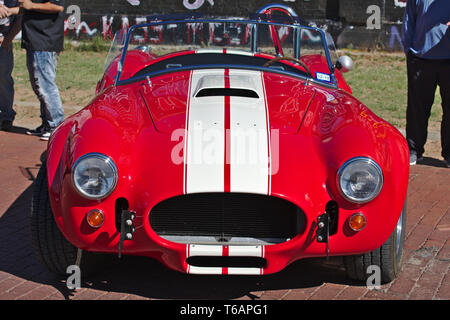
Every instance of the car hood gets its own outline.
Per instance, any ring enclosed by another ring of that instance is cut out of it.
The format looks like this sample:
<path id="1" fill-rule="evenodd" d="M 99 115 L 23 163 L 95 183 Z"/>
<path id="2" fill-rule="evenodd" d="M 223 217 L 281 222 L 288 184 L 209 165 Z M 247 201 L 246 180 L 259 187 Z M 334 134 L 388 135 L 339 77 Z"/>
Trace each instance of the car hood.
<path id="1" fill-rule="evenodd" d="M 259 129 L 263 127 L 279 130 L 281 134 L 297 134 L 309 105 L 314 95 L 314 91 L 305 85 L 305 81 L 273 73 L 266 73 L 255 71 L 228 69 L 208 69 L 173 73 L 153 78 L 142 85 L 139 90 L 141 96 L 152 118 L 154 125 L 159 132 L 170 133 L 177 129 L 188 129 L 190 123 L 213 128 L 227 127 L 226 121 L 230 121 L 229 126 L 244 129 Z"/>

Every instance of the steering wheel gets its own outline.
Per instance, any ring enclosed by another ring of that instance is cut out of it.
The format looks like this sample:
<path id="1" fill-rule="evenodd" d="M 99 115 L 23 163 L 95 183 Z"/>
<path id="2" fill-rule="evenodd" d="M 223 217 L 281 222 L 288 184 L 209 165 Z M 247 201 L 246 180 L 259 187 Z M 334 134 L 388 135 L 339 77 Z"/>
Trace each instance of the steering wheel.
<path id="1" fill-rule="evenodd" d="M 302 66 L 305 70 L 308 76 L 309 76 L 312 78 L 313 78 L 311 70 L 308 67 L 304 62 L 296 58 L 292 57 L 285 56 L 281 56 L 272 59 L 268 61 L 262 66 L 267 67 L 268 67 L 273 64 L 282 60 L 285 60 L 294 62 Z"/>

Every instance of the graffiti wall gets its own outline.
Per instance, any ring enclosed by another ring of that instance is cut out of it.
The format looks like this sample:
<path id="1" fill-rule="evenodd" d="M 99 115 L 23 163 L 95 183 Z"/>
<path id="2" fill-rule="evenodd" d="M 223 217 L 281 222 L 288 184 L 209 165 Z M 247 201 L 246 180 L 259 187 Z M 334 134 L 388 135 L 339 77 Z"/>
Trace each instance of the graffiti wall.
<path id="1" fill-rule="evenodd" d="M 128 29 L 132 25 L 152 21 L 156 15 L 162 14 L 201 13 L 206 16 L 227 17 L 248 17 L 257 11 L 261 6 L 277 1 L 265 0 L 95 0 L 67 0 L 66 5 L 66 12 L 65 33 L 68 38 L 77 39 L 97 37 L 101 37 L 106 40 L 113 38 L 115 32 Z M 401 50 L 400 32 L 406 0 L 278 0 L 278 2 L 291 6 L 307 23 L 326 29 L 333 37 L 338 47 L 375 48 L 390 50 Z"/>

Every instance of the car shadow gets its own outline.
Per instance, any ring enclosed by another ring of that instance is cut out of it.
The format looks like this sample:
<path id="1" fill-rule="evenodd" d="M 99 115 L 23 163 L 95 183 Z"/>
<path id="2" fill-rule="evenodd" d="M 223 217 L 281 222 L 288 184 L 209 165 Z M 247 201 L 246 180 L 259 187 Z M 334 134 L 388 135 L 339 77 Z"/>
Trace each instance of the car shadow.
<path id="1" fill-rule="evenodd" d="M 162 299 L 232 299 L 246 297 L 253 299 L 259 299 L 255 292 L 271 290 L 293 289 L 317 287 L 327 282 L 331 283 L 353 285 L 362 285 L 348 279 L 342 266 L 341 258 L 306 259 L 295 262 L 279 273 L 263 276 L 210 276 L 188 275 L 170 270 L 155 260 L 150 258 L 134 256 L 124 256 L 120 259 L 115 256 L 109 256 L 107 265 L 102 265 L 101 272 L 86 279 L 82 278 L 81 287 L 104 291 L 131 294 L 149 298 Z M 0 271 L 39 284 L 52 286 L 58 290 L 67 300 L 77 293 L 66 288 L 66 280 L 48 272 L 35 255 L 32 246 L 29 222 L 33 189 L 31 184 L 14 202 L 0 218 Z M 30 179 L 35 179 L 31 174 Z"/>
<path id="2" fill-rule="evenodd" d="M 205 299 L 212 300 L 235 299 L 245 297 L 252 299 L 258 299 L 256 292 L 272 290 L 283 290 L 309 288 L 319 286 L 326 282 L 341 284 L 353 284 L 346 277 L 345 272 L 335 264 L 326 263 L 320 259 L 307 259 L 293 263 L 281 272 L 275 274 L 263 276 L 232 276 L 188 275 L 170 270 L 155 260 L 143 257 L 125 256 L 104 272 L 83 281 L 82 287 L 105 291 L 128 293 L 150 298 L 161 299 Z"/>

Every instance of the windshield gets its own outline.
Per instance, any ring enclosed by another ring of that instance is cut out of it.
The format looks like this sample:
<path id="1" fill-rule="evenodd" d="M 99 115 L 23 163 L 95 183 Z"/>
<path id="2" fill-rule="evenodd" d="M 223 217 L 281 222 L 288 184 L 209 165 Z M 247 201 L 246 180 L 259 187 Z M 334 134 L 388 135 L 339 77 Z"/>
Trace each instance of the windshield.
<path id="1" fill-rule="evenodd" d="M 122 30 L 117 32 L 116 32 L 107 56 L 105 62 L 104 67 L 105 72 L 107 69 L 114 60 L 121 56 L 123 48 L 124 47 L 127 34 Z"/>
<path id="2" fill-rule="evenodd" d="M 120 59 L 116 83 L 155 76 L 163 73 L 202 68 L 243 68 L 261 70 L 269 70 L 293 75 L 333 84 L 334 72 L 333 62 L 329 50 L 334 51 L 334 45 L 330 45 L 329 39 L 321 29 L 296 25 L 281 24 L 258 21 L 230 20 L 184 20 L 170 22 L 164 21 L 135 26 L 131 27 L 125 39 L 124 34 L 117 34 L 114 40 L 105 65 L 107 67 L 112 61 Z"/>

